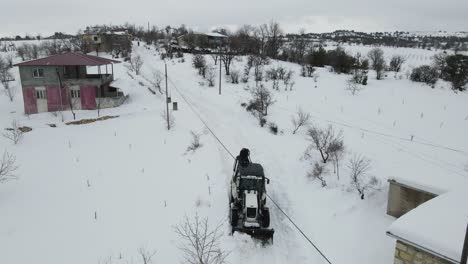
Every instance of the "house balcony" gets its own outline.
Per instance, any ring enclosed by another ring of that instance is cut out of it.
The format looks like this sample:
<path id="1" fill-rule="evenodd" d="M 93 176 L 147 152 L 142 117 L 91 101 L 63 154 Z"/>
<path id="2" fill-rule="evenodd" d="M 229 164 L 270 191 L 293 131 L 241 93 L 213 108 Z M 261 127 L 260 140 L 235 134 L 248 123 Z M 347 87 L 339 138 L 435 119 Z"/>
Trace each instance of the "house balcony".
<path id="1" fill-rule="evenodd" d="M 64 81 L 63 79 L 65 85 L 70 86 L 77 85 L 81 86 L 85 85 L 98 86 L 98 87 L 104 84 L 112 82 L 114 79 L 113 74 L 87 74 L 81 78 L 67 78 L 67 76 L 65 76 Z"/>

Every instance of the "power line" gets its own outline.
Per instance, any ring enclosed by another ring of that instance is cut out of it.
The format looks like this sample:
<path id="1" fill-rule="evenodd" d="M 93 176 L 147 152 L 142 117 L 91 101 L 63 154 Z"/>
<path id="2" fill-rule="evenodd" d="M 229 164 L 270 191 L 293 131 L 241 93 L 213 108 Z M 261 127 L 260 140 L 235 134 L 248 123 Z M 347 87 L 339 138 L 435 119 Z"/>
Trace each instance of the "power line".
<path id="1" fill-rule="evenodd" d="M 169 77 L 168 79 L 169 81 L 173 86 L 177 92 L 187 104 L 191 110 L 198 118 L 204 125 L 209 131 L 212 135 L 220 144 L 229 155 L 235 160 L 235 157 L 229 150 L 226 146 L 214 132 L 203 119 L 188 100 L 177 87 L 172 81 Z M 279 205 L 273 198 L 266 193 L 267 197 L 271 200 L 274 205 L 278 208 L 280 212 L 286 216 L 286 217 L 294 226 L 308 242 L 308 243 L 312 245 L 315 249 L 327 262 L 327 263 L 332 264 L 332 263 L 325 255 L 312 241 L 304 232 L 291 218 Z"/>

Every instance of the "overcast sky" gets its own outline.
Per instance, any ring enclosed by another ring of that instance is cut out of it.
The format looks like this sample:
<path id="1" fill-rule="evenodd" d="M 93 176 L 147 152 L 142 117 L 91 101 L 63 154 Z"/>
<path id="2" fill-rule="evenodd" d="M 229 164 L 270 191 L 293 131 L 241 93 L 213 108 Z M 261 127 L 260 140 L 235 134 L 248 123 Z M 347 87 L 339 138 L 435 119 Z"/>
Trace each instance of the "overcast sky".
<path id="1" fill-rule="evenodd" d="M 159 26 L 184 24 L 199 31 L 206 31 L 217 25 L 232 27 L 244 24 L 261 24 L 273 19 L 279 22 L 286 32 L 297 32 L 302 28 L 309 32 L 327 32 L 339 29 L 352 29 L 360 31 L 392 31 L 396 30 L 415 31 L 432 31 L 436 30 L 457 31 L 468 31 L 468 0 L 321 0 L 232 0 L 228 1 L 216 0 L 76 0 L 1 0 L 0 35 L 4 36 L 29 33 L 46 35 L 57 31 L 73 33 L 87 25 L 100 24 L 120 24 L 128 21 L 140 25 L 150 24 Z"/>

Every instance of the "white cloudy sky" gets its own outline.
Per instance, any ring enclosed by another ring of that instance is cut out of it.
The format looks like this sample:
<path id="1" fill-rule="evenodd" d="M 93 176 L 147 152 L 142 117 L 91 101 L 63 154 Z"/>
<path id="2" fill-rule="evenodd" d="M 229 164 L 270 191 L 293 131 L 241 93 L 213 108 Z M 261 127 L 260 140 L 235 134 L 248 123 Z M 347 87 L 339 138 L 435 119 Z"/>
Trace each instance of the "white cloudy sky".
<path id="1" fill-rule="evenodd" d="M 107 23 L 118 24 L 128 21 L 139 25 L 145 25 L 149 22 L 153 25 L 176 25 L 185 24 L 190 27 L 203 31 L 217 25 L 233 26 L 244 24 L 260 24 L 273 19 L 281 23 L 284 30 L 288 32 L 296 32 L 302 27 L 308 32 L 325 32 L 340 29 L 351 29 L 365 31 L 421 30 L 426 31 L 440 30 L 455 31 L 468 31 L 468 0 L 323 0 L 232 0 L 228 1 L 218 0 L 76 0 L 1 0 L 0 35 L 29 34 L 41 33 L 44 35 L 58 31 L 73 33 L 87 25 Z"/>

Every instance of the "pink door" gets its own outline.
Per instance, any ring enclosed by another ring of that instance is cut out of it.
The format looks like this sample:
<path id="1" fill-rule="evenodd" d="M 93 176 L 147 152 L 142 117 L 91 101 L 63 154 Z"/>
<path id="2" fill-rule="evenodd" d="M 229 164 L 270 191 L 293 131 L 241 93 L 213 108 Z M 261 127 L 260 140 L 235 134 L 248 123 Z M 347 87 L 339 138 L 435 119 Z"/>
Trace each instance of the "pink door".
<path id="1" fill-rule="evenodd" d="M 25 113 L 28 114 L 33 114 L 38 112 L 37 107 L 35 91 L 34 87 L 27 87 L 23 89 L 23 96 Z"/>
<path id="2" fill-rule="evenodd" d="M 80 92 L 82 109 L 92 110 L 96 109 L 96 87 L 94 86 L 81 86 L 80 88 Z"/>

